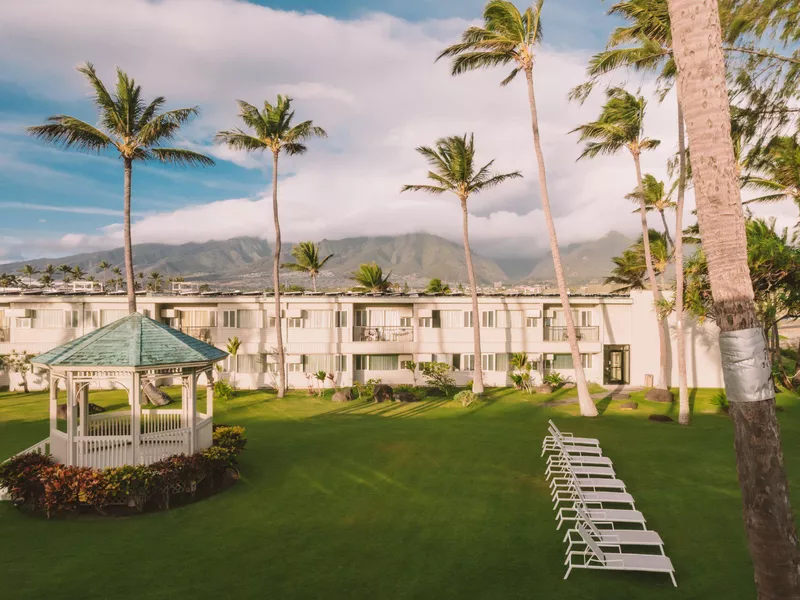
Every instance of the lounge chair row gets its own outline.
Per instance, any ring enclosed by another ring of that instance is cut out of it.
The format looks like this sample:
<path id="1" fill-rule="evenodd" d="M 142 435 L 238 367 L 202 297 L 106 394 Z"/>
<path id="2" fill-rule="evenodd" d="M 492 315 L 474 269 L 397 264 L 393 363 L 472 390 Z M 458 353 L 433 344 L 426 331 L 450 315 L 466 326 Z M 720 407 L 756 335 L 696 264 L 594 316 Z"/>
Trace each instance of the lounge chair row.
<path id="1" fill-rule="evenodd" d="M 547 434 L 542 443 L 542 456 L 547 455 L 546 477 L 549 482 L 559 530 L 566 523 L 573 528 L 567 530 L 564 540 L 567 545 L 565 564 L 568 568 L 564 578 L 568 578 L 573 569 L 586 569 L 668 573 L 673 583 L 677 588 L 673 565 L 664 552 L 664 544 L 657 532 L 648 529 L 644 515 L 636 509 L 633 497 L 628 491 L 624 482 L 618 478 L 611 460 L 604 456 L 598 440 L 593 438 L 582 438 L 561 430 L 550 420 Z"/>

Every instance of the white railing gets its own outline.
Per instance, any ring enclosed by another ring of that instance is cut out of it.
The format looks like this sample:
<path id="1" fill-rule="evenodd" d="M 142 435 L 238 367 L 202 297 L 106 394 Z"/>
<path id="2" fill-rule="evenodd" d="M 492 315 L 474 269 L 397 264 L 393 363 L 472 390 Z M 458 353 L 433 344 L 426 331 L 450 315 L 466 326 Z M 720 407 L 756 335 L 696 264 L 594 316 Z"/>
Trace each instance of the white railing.
<path id="1" fill-rule="evenodd" d="M 131 413 L 127 411 L 116 411 L 118 412 L 94 414 L 89 417 L 90 428 L 90 435 L 108 436 L 131 435 Z M 141 433 L 152 433 L 179 429 L 183 426 L 182 411 L 173 409 L 163 410 L 150 409 L 141 411 Z"/>
<path id="2" fill-rule="evenodd" d="M 25 454 L 50 454 L 50 439 L 49 437 L 14 455 L 13 455 L 2 462 L 7 462 L 13 458 Z"/>
<path id="3" fill-rule="evenodd" d="M 182 411 L 173 409 L 167 410 L 160 410 L 151 409 L 142 411 L 142 433 L 152 433 L 179 429 L 183 426 L 182 419 Z"/>
<path id="4" fill-rule="evenodd" d="M 125 435 L 114 436 L 106 435 L 102 436 L 94 435 L 88 436 L 77 436 L 75 440 L 76 464 L 82 467 L 91 467 L 101 469 L 120 466 L 131 463 L 132 458 L 132 450 L 131 435 Z"/>
<path id="5" fill-rule="evenodd" d="M 144 465 L 148 465 L 173 455 L 180 454 L 189 454 L 190 427 L 168 431 L 162 431 L 151 433 L 141 435 L 138 462 Z"/>
<path id="6" fill-rule="evenodd" d="M 196 450 L 203 450 L 212 446 L 213 442 L 213 417 L 205 415 L 198 415 L 199 419 L 196 431 Z"/>

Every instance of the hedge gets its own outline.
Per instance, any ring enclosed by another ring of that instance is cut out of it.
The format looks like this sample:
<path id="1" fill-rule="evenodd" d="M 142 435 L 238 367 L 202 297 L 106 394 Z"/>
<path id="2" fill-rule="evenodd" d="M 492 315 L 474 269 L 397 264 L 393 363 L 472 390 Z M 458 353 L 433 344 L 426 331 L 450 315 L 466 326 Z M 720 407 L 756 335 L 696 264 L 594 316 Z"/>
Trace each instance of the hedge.
<path id="1" fill-rule="evenodd" d="M 0 487 L 5 487 L 15 505 L 33 512 L 43 512 L 49 518 L 58 513 L 77 513 L 85 509 L 93 509 L 102 514 L 107 514 L 109 508 L 117 506 L 134 507 L 141 512 L 149 508 L 169 508 L 171 499 L 193 497 L 200 488 L 210 493 L 220 487 L 228 470 L 235 469 L 240 454 L 246 444 L 245 429 L 237 426 L 215 425 L 213 429 L 213 444 L 210 448 L 191 455 L 174 455 L 147 466 L 125 466 L 100 470 L 86 467 L 73 467 L 55 463 L 51 456 L 38 454 L 18 455 L 0 466 Z"/>

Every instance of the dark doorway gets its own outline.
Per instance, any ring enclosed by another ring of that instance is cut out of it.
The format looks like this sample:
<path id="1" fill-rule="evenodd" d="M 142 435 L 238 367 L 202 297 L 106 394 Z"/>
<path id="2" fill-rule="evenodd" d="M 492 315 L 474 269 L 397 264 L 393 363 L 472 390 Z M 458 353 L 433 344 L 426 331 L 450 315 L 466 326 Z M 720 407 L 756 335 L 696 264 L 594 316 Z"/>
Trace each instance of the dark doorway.
<path id="1" fill-rule="evenodd" d="M 630 380 L 629 373 L 629 362 L 630 349 L 627 345 L 624 346 L 604 346 L 604 384 L 628 384 Z"/>

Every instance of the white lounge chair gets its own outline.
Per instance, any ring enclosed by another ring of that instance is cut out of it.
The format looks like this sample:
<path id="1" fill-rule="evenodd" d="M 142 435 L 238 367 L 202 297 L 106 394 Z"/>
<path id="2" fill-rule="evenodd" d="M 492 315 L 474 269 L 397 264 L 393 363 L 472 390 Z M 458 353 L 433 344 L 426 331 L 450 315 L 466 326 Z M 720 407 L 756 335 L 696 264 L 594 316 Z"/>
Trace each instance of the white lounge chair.
<path id="1" fill-rule="evenodd" d="M 591 536 L 582 523 L 578 523 L 576 529 L 581 539 L 586 545 L 586 551 L 569 551 L 566 563 L 568 567 L 564 579 L 567 579 L 574 568 L 625 571 L 639 571 L 665 573 L 669 575 L 674 586 L 678 587 L 674 574 L 674 568 L 669 558 L 661 554 L 637 554 L 604 552 Z"/>
<path id="2" fill-rule="evenodd" d="M 583 491 L 577 488 L 572 488 L 574 489 L 557 491 L 554 501 L 554 509 L 559 507 L 560 504 L 567 503 L 573 508 L 576 502 L 581 502 L 586 506 L 590 508 L 594 507 L 601 508 L 608 504 L 616 504 L 629 505 L 631 509 L 635 508 L 635 503 L 633 497 L 629 494 L 625 492 L 597 491 Z"/>
<path id="3" fill-rule="evenodd" d="M 600 477 L 594 478 L 590 477 L 580 478 L 570 473 L 568 476 L 551 479 L 551 497 L 555 497 L 556 493 L 563 490 L 569 489 L 573 486 L 577 486 L 584 491 L 611 491 L 626 492 L 626 484 L 621 479 Z"/>
<path id="4" fill-rule="evenodd" d="M 658 548 L 661 554 L 664 555 L 663 541 L 657 532 L 649 530 L 629 529 L 599 529 L 591 520 L 583 509 L 578 508 L 577 513 L 579 518 L 578 523 L 583 524 L 592 538 L 602 550 L 603 546 L 615 548 L 618 552 L 622 552 L 622 546 L 642 546 Z M 577 528 L 568 530 L 564 538 L 564 542 L 568 542 L 567 554 L 572 551 L 574 545 L 583 543 Z"/>
<path id="5" fill-rule="evenodd" d="M 568 472 L 568 468 L 585 467 L 600 467 L 613 468 L 613 463 L 608 457 L 598 456 L 581 456 L 559 455 L 551 455 L 548 459 L 545 475 L 548 480 L 552 474 L 562 474 Z"/>
<path id="6" fill-rule="evenodd" d="M 616 475 L 613 467 L 583 466 L 573 466 L 569 465 L 569 470 L 557 473 L 553 473 L 550 479 L 550 487 L 554 488 L 567 481 L 574 476 L 580 479 L 589 478 L 593 478 L 597 479 L 602 478 L 615 479 Z"/>
<path id="7" fill-rule="evenodd" d="M 616 525 L 620 524 L 640 526 L 642 530 L 646 530 L 646 520 L 641 512 L 637 510 L 627 509 L 591 508 L 577 503 L 572 507 L 566 507 L 559 509 L 555 519 L 559 522 L 557 528 L 559 531 L 565 522 L 574 521 L 579 521 L 577 508 L 582 508 L 588 518 L 597 526 L 602 525 L 607 526 L 611 529 L 616 529 Z"/>
<path id="8" fill-rule="evenodd" d="M 570 432 L 561 432 L 551 419 L 548 424 L 549 435 L 544 437 L 542 445 L 542 456 L 548 451 L 554 450 L 556 440 L 561 440 L 564 444 L 596 447 L 600 447 L 599 441 L 595 438 L 576 437 Z"/>

